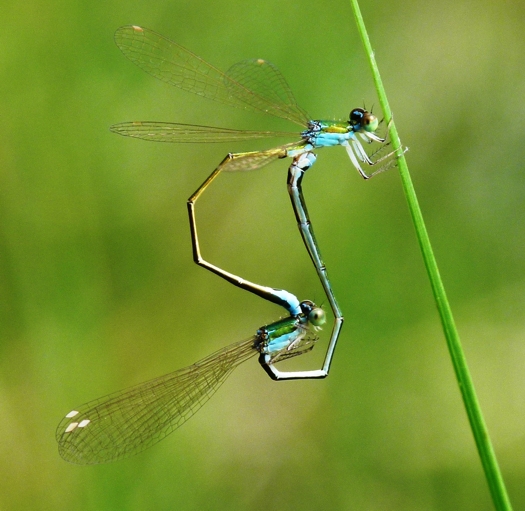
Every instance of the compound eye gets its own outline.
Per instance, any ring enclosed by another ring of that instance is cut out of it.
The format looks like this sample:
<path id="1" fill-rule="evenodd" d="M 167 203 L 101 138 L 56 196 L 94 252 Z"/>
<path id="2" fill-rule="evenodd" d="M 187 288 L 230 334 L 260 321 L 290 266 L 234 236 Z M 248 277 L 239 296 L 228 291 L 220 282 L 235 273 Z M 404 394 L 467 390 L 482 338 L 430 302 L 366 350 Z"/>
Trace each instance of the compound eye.
<path id="1" fill-rule="evenodd" d="M 370 132 L 372 133 L 376 131 L 379 125 L 379 122 L 376 116 L 370 113 L 366 112 L 364 116 L 363 115 L 362 127 L 366 132 Z"/>
<path id="2" fill-rule="evenodd" d="M 357 109 L 353 109 L 350 113 L 349 120 L 350 125 L 355 126 L 361 123 L 366 113 L 365 109 L 359 108 L 355 108 Z"/>
<path id="3" fill-rule="evenodd" d="M 326 314 L 324 310 L 318 307 L 316 307 L 312 309 L 308 315 L 308 319 L 310 323 L 314 326 L 319 326 L 323 325 L 326 321 Z"/>

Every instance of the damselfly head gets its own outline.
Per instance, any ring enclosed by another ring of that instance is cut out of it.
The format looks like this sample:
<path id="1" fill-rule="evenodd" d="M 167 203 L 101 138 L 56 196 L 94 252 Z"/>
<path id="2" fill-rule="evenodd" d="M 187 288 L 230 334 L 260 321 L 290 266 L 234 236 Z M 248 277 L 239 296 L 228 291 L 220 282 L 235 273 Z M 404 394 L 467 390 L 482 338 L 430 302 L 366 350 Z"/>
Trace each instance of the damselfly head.
<path id="1" fill-rule="evenodd" d="M 314 326 L 315 329 L 320 329 L 322 325 L 326 324 L 326 314 L 323 309 L 319 307 L 315 307 L 315 308 L 311 310 L 308 316 L 309 323 Z"/>
<path id="2" fill-rule="evenodd" d="M 326 323 L 326 315 L 325 311 L 321 308 L 316 306 L 311 300 L 306 300 L 301 302 L 300 306 L 303 313 L 306 317 L 308 321 L 312 326 L 316 327 L 320 327 Z"/>
<path id="3" fill-rule="evenodd" d="M 357 108 L 350 111 L 349 121 L 348 121 L 354 132 L 364 131 L 370 133 L 374 132 L 378 129 L 379 122 L 376 116 L 370 112 L 362 108 Z"/>

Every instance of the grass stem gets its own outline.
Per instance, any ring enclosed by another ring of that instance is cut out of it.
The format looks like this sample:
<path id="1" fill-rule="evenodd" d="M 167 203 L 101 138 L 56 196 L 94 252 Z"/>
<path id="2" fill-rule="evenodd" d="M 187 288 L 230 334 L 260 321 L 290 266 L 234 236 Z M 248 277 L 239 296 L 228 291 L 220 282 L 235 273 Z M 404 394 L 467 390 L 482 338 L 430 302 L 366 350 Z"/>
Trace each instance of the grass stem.
<path id="1" fill-rule="evenodd" d="M 454 369 L 475 441 L 495 507 L 499 511 L 512 511 L 510 502 L 475 391 L 473 383 L 463 351 L 452 313 L 440 275 L 407 165 L 405 155 L 401 154 L 398 163 L 402 184 L 422 254 L 441 321 Z M 357 25 L 370 65 L 383 114 L 387 122 L 392 119 L 392 115 L 380 74 L 357 0 L 350 0 L 352 5 Z M 391 122 L 389 132 L 393 148 L 401 150 L 401 143 L 394 122 Z"/>

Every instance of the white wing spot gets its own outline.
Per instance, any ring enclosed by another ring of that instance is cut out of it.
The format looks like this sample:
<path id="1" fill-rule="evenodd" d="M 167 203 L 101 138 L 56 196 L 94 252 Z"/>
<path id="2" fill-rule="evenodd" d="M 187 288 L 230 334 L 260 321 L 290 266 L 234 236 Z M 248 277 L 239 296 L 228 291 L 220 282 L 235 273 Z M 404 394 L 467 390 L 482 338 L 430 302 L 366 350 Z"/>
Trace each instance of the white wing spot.
<path id="1" fill-rule="evenodd" d="M 88 425 L 91 421 L 87 419 L 85 419 L 81 421 L 78 425 L 79 428 L 83 428 Z"/>
<path id="2" fill-rule="evenodd" d="M 79 423 L 75 422 L 69 424 L 65 431 L 67 433 L 71 432 L 72 431 L 77 428 L 77 427 Z"/>
<path id="3" fill-rule="evenodd" d="M 132 27 L 135 31 L 142 32 L 143 32 L 143 29 L 141 27 L 137 26 L 132 26 Z"/>
<path id="4" fill-rule="evenodd" d="M 70 412 L 66 415 L 66 418 L 71 418 L 77 415 L 79 412 L 75 410 L 74 410 Z"/>

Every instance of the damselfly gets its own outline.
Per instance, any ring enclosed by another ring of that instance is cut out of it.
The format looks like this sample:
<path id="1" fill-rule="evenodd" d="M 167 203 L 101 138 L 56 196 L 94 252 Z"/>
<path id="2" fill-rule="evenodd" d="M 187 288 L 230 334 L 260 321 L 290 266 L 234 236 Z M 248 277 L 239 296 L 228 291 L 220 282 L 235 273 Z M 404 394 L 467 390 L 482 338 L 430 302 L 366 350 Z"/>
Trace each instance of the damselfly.
<path id="1" fill-rule="evenodd" d="M 202 407 L 221 385 L 234 368 L 255 354 L 259 353 L 259 363 L 276 380 L 284 374 L 288 378 L 300 378 L 302 374 L 293 372 L 283 373 L 275 368 L 274 364 L 311 350 L 317 339 L 315 332 L 325 321 L 325 312 L 310 301 L 298 302 L 296 297 L 290 294 L 288 307 L 297 313 L 261 328 L 250 338 L 222 349 L 186 368 L 87 403 L 68 413 L 57 427 L 56 436 L 61 456 L 67 461 L 79 464 L 93 464 L 113 461 L 133 455 L 155 444 L 179 427 Z"/>
<path id="2" fill-rule="evenodd" d="M 234 65 L 224 73 L 180 45 L 150 30 L 136 26 L 124 26 L 115 32 L 115 43 L 127 58 L 153 76 L 176 87 L 203 97 L 241 108 L 265 113 L 291 121 L 302 126 L 303 130 L 300 134 L 266 131 L 252 131 L 166 122 L 127 122 L 114 125 L 111 130 L 122 135 L 153 141 L 185 143 L 190 142 L 227 142 L 272 137 L 293 136 L 301 140 L 267 150 L 241 153 L 229 153 L 212 173 L 188 200 L 188 206 L 195 262 L 220 276 L 235 285 L 280 305 L 287 306 L 280 295 L 281 291 L 251 283 L 208 262 L 201 255 L 196 227 L 195 204 L 199 197 L 222 171 L 242 171 L 258 169 L 279 158 L 291 157 L 293 160 L 288 173 L 288 189 L 302 238 L 311 258 L 328 299 L 334 316 L 334 323 L 322 370 L 303 372 L 303 378 L 319 378 L 327 375 L 343 321 L 343 316 L 332 290 L 308 214 L 302 192 L 301 184 L 304 174 L 315 162 L 316 156 L 312 151 L 319 148 L 339 145 L 345 148 L 352 163 L 363 178 L 367 179 L 393 165 L 399 153 L 394 151 L 374 160 L 364 150 L 361 141 L 382 143 L 386 141 L 375 133 L 380 123 L 376 116 L 362 108 L 353 108 L 348 121 L 332 121 L 314 120 L 298 105 L 290 88 L 280 71 L 270 62 L 260 59 L 244 60 Z M 372 175 L 365 174 L 359 162 L 371 165 L 384 162 Z"/>

